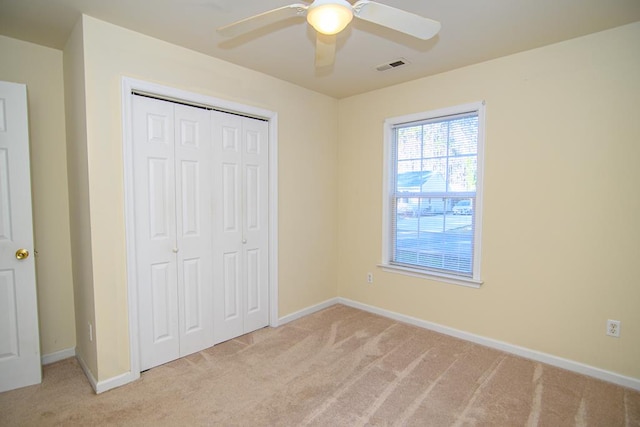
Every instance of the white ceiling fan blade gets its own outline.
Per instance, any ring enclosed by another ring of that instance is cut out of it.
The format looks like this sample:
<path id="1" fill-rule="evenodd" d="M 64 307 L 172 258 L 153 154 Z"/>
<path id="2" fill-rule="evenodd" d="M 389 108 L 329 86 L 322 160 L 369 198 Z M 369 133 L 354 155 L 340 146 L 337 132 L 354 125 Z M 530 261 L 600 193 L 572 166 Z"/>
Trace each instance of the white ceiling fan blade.
<path id="1" fill-rule="evenodd" d="M 437 21 L 409 12 L 369 0 L 360 0 L 353 5 L 354 15 L 356 17 L 409 35 L 424 40 L 430 39 L 440 31 L 441 24 Z"/>
<path id="2" fill-rule="evenodd" d="M 224 26 L 217 29 L 218 33 L 227 37 L 231 37 L 246 33 L 291 17 L 300 16 L 306 16 L 308 5 L 302 4 L 292 4 L 290 5 L 274 9 Z"/>
<path id="3" fill-rule="evenodd" d="M 333 64 L 335 59 L 336 43 L 336 35 L 325 35 L 317 32 L 316 45 L 316 50 L 315 67 L 324 67 L 329 66 Z"/>

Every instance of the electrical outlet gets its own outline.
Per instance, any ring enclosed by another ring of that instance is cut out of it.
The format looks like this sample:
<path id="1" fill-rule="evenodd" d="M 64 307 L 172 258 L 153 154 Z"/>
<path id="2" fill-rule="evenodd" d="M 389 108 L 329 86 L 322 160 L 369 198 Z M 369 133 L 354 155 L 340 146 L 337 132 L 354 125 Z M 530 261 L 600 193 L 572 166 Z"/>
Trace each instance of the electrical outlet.
<path id="1" fill-rule="evenodd" d="M 368 272 L 367 275 L 367 283 L 372 284 L 373 282 L 373 274 L 370 272 Z"/>
<path id="2" fill-rule="evenodd" d="M 620 335 L 620 321 L 616 320 L 612 320 L 611 319 L 607 320 L 607 325 L 606 334 L 610 336 L 617 337 L 621 336 Z"/>

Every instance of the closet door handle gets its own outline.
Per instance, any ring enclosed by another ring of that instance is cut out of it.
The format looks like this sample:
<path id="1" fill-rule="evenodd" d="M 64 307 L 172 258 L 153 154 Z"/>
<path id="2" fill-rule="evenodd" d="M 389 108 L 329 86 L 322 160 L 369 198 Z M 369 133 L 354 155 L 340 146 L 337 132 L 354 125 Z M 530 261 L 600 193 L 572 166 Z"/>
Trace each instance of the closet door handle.
<path id="1" fill-rule="evenodd" d="M 247 239 L 242 239 L 242 243 L 245 244 L 247 243 Z"/>
<path id="2" fill-rule="evenodd" d="M 173 248 L 172 251 L 174 253 L 178 253 L 179 251 L 180 250 L 176 247 L 177 248 Z"/>

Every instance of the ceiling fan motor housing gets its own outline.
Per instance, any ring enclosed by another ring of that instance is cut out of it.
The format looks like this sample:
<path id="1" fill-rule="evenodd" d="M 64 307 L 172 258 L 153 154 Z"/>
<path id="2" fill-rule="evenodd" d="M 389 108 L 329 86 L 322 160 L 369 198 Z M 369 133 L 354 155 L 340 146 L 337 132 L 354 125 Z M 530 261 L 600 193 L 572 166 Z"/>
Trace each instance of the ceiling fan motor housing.
<path id="1" fill-rule="evenodd" d="M 333 35 L 342 31 L 350 23 L 353 18 L 353 9 L 350 3 L 345 0 L 315 0 L 309 7 L 307 11 L 307 21 L 319 32 L 328 35 Z"/>

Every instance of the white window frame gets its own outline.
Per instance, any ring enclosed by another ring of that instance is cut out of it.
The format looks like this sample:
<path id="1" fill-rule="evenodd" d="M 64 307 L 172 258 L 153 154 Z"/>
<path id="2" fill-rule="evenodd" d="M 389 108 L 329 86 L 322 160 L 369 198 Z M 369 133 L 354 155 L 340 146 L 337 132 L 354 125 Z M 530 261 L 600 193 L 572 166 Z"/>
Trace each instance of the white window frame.
<path id="1" fill-rule="evenodd" d="M 461 105 L 385 119 L 384 125 L 383 204 L 382 260 L 380 267 L 385 271 L 470 287 L 479 288 L 483 282 L 480 277 L 483 198 L 484 154 L 485 134 L 485 101 L 481 101 Z M 436 118 L 462 114 L 476 111 L 478 115 L 477 179 L 476 189 L 473 261 L 472 277 L 467 277 L 424 269 L 397 265 L 391 263 L 393 239 L 392 221 L 393 217 L 393 204 L 392 200 L 394 177 L 393 155 L 395 132 L 394 128 L 399 125 L 428 120 Z"/>

